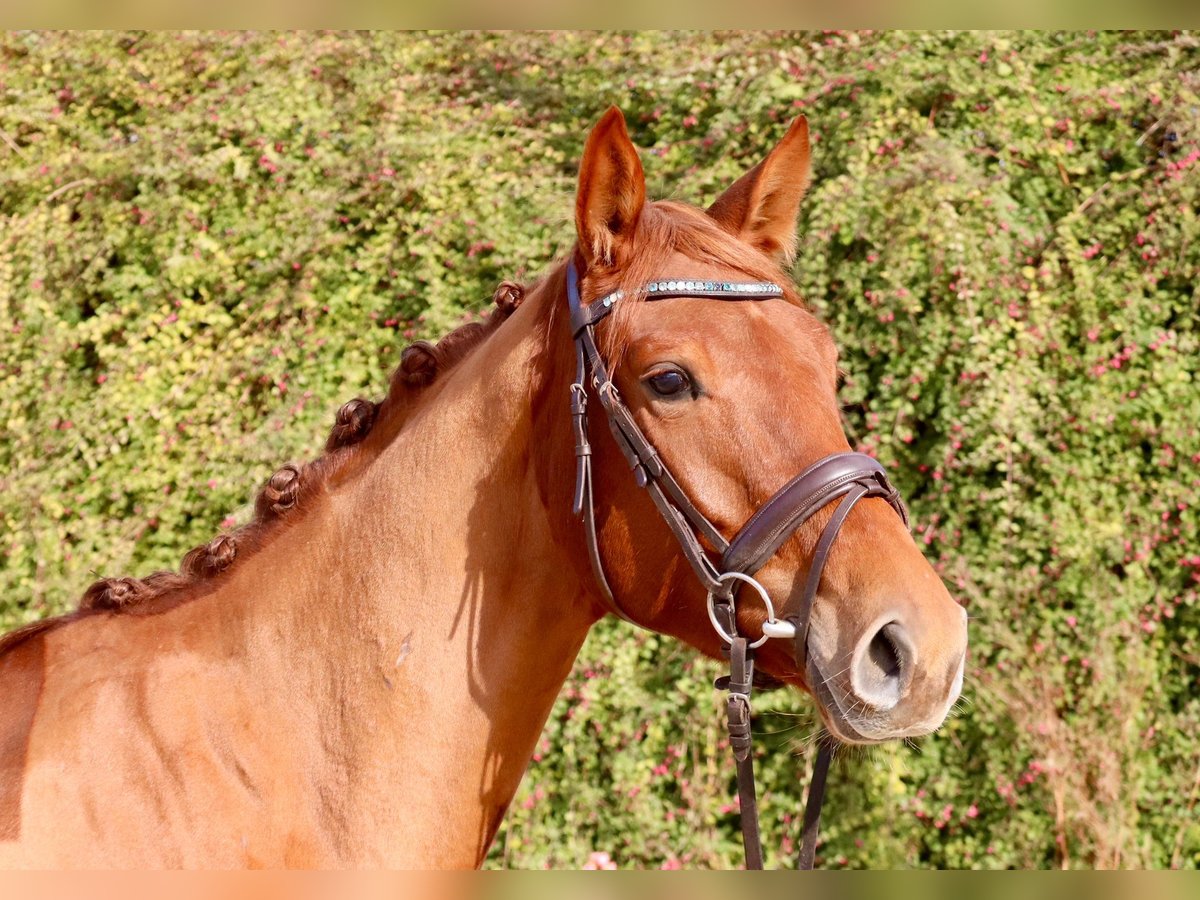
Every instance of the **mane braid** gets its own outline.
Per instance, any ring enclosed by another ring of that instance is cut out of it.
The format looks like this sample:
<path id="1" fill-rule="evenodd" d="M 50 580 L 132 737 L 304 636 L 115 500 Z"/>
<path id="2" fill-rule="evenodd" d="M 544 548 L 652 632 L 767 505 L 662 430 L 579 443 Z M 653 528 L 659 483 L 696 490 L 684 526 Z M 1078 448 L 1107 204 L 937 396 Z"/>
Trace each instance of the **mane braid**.
<path id="1" fill-rule="evenodd" d="M 322 457 L 305 464 L 287 463 L 272 475 L 255 500 L 255 520 L 187 552 L 178 572 L 160 571 L 141 579 L 126 577 L 100 579 L 87 588 L 75 612 L 32 624 L 0 639 L 0 654 L 42 631 L 79 617 L 100 612 L 150 615 L 207 592 L 240 561 L 251 556 L 296 517 L 306 498 L 319 493 L 333 476 L 344 476 L 371 461 L 362 445 L 371 434 L 370 451 L 377 452 L 400 432 L 426 393 L 422 391 L 475 351 L 520 305 L 527 291 L 534 288 L 505 280 L 492 295 L 494 307 L 483 321 L 469 322 L 451 331 L 436 343 L 417 341 L 405 348 L 382 402 L 354 398 L 339 408 Z M 614 368 L 625 350 L 632 317 L 640 305 L 642 285 L 664 274 L 662 268 L 671 252 L 735 268 L 755 279 L 787 282 L 771 259 L 734 242 L 703 211 L 667 200 L 647 204 L 638 223 L 639 254 L 619 273 L 597 273 L 592 289 L 596 296 L 622 290 L 633 303 L 623 303 L 600 340 Z M 546 275 L 546 286 L 552 286 L 563 274 L 560 266 Z M 789 290 L 789 301 L 800 302 Z"/>
<path id="2" fill-rule="evenodd" d="M 255 519 L 235 531 L 220 535 L 184 555 L 179 572 L 159 571 L 144 578 L 120 577 L 98 579 L 84 591 L 76 613 L 58 618 L 62 622 L 81 614 L 105 612 L 150 614 L 202 589 L 266 543 L 303 506 L 304 498 L 318 492 L 332 474 L 347 467 L 357 448 L 381 421 L 386 420 L 394 436 L 409 418 L 426 387 L 466 358 L 519 307 L 527 290 L 523 285 L 505 280 L 493 293 L 494 308 L 483 322 L 469 322 L 451 331 L 435 344 L 419 340 L 403 350 L 400 364 L 391 378 L 387 397 L 381 403 L 356 397 L 339 408 L 322 457 L 305 464 L 286 463 L 270 477 L 255 499 Z M 4 642 L 0 651 L 16 644 Z"/>

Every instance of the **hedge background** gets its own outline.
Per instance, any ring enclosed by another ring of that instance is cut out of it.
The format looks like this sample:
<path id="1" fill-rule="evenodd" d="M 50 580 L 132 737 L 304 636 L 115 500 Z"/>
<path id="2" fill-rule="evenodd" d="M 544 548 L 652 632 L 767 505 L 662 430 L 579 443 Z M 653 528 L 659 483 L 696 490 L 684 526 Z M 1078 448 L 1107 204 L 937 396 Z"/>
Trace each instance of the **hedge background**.
<path id="1" fill-rule="evenodd" d="M 801 110 L 814 126 L 815 181 L 802 215 L 797 284 L 833 328 L 844 354 L 846 419 L 852 439 L 893 467 L 929 556 L 974 615 L 965 704 L 943 731 L 918 743 L 849 754 L 834 770 L 820 855 L 826 867 L 1200 866 L 1200 697 L 1198 338 L 1200 40 L 1192 34 L 829 34 L 486 35 L 8 34 L 0 37 L 0 430 L 0 628 L 71 608 L 92 576 L 174 567 L 183 551 L 245 515 L 255 488 L 280 461 L 316 455 L 337 405 L 354 394 L 380 395 L 406 341 L 439 334 L 484 305 L 496 281 L 534 273 L 570 245 L 574 171 L 587 128 L 611 102 L 625 110 L 654 194 L 704 203 L 764 154 Z M 672 642 L 604 622 L 587 643 L 492 853 L 495 866 L 580 866 L 599 851 L 621 866 L 731 866 L 741 861 L 729 763 L 720 740 L 713 667 Z M 758 699 L 759 766 L 769 864 L 790 864 L 815 720 L 806 699 L 775 693 Z"/>

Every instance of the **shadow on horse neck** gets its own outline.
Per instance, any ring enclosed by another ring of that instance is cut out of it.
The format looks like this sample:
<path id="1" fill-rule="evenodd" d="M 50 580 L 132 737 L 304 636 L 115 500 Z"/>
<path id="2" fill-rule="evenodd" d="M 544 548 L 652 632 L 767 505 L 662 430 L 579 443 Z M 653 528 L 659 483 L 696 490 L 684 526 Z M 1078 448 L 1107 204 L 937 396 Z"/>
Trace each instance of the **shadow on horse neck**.
<path id="1" fill-rule="evenodd" d="M 460 866 L 481 863 L 587 631 L 602 613 L 580 580 L 586 569 L 565 550 L 577 530 L 567 506 L 547 507 L 546 475 L 570 479 L 572 456 L 565 407 L 570 338 L 556 305 L 564 301 L 561 270 L 531 289 L 492 323 L 441 349 L 420 346 L 405 359 L 421 376 L 415 385 L 398 378 L 360 440 L 294 472 L 299 493 L 230 539 L 239 557 L 222 570 L 153 576 L 112 604 L 102 592 L 132 579 L 101 582 L 78 613 L 36 624 L 5 638 L 0 654 L 15 689 L 8 729 L 28 737 L 36 709 L 39 740 L 104 746 L 108 767 L 91 766 L 55 779 L 33 745 L 5 768 L 0 821 L 13 834 L 37 836 L 49 795 L 78 778 L 80 816 L 58 814 L 53 845 L 31 846 L 27 860 L 35 864 L 335 865 L 353 861 L 395 865 Z M 186 801 L 174 812 L 160 802 L 181 789 L 216 790 L 202 768 L 227 773 L 237 789 L 228 818 Z M 156 838 L 140 840 L 91 818 L 118 797 Z M 262 798 L 284 790 L 301 816 L 256 815 Z M 125 789 L 136 759 L 141 792 Z M 219 835 L 231 827 L 245 829 L 226 843 Z"/>

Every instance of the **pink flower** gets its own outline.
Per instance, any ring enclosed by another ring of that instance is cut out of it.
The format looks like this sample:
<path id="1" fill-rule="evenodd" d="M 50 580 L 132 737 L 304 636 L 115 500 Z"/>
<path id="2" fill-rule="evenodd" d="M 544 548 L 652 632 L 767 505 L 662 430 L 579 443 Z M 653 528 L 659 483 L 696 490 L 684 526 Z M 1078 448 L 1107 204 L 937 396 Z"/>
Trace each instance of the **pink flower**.
<path id="1" fill-rule="evenodd" d="M 609 853 L 602 851 L 595 851 L 590 854 L 587 862 L 582 867 L 583 870 L 616 870 L 617 866 L 611 859 Z"/>

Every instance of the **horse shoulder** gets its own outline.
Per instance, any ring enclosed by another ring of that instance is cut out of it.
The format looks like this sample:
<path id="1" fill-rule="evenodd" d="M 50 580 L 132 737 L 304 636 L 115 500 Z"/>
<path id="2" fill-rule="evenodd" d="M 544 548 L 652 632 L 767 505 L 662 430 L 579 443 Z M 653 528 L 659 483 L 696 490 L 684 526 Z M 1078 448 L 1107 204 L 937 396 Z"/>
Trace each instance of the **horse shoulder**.
<path id="1" fill-rule="evenodd" d="M 320 843 L 299 804 L 283 811 L 275 801 L 294 766 L 270 732 L 287 727 L 278 710 L 248 684 L 244 654 L 230 649 L 226 634 L 192 610 L 182 608 L 160 616 L 88 616 L 29 638 L 0 659 L 0 684 L 18 699 L 0 714 L 0 828 L 8 827 L 8 841 L 20 837 L 34 865 L 61 848 L 65 853 L 47 860 L 51 864 L 122 866 L 227 866 L 280 865 L 298 843 L 307 848 L 306 857 L 318 858 Z M 271 822 L 288 823 L 277 832 Z"/>

